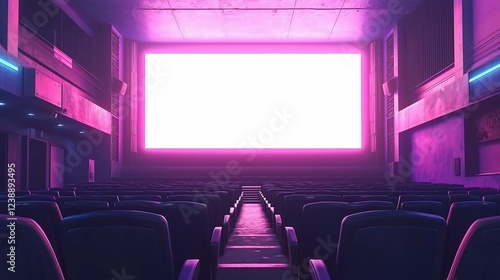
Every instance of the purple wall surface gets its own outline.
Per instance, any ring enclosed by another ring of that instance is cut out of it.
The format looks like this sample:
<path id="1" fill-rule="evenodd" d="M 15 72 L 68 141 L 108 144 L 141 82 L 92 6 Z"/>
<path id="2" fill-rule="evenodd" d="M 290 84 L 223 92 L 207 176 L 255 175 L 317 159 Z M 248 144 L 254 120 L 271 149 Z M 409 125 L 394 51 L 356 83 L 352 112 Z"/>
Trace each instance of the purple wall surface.
<path id="1" fill-rule="evenodd" d="M 401 137 L 401 147 L 400 164 L 409 163 L 409 176 L 412 181 L 427 181 L 437 183 L 445 183 L 462 184 L 468 187 L 483 187 L 500 188 L 500 175 L 476 176 L 466 176 L 464 171 L 465 161 L 471 160 L 465 157 L 465 151 L 464 114 L 451 114 L 440 118 L 434 121 L 405 132 Z M 460 175 L 455 175 L 455 158 L 460 158 Z"/>

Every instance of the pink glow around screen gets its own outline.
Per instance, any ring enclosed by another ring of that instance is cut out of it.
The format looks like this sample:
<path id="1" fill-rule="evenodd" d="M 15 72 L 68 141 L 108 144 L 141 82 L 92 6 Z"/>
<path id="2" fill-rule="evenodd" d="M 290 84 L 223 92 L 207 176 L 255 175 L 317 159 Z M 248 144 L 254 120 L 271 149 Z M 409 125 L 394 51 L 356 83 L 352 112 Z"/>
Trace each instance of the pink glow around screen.
<path id="1" fill-rule="evenodd" d="M 362 148 L 361 54 L 175 54 L 146 54 L 145 148 L 178 149 L 238 149 L 245 148 L 298 149 L 323 149 Z"/>

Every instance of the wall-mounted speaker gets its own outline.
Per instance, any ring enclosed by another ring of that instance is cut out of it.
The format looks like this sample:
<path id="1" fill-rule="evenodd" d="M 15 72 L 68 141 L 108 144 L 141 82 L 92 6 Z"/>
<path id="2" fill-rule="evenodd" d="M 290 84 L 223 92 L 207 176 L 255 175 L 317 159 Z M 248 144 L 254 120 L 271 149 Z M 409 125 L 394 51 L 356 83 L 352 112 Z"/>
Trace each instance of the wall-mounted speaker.
<path id="1" fill-rule="evenodd" d="M 125 95 L 127 88 L 128 85 L 124 82 L 119 79 L 115 78 L 113 78 L 112 89 L 113 92 L 118 93 L 123 96 L 124 95 Z"/>
<path id="2" fill-rule="evenodd" d="M 397 77 L 393 77 L 386 82 L 382 84 L 384 95 L 389 96 L 394 94 L 395 93 L 396 93 L 398 85 L 397 81 Z"/>

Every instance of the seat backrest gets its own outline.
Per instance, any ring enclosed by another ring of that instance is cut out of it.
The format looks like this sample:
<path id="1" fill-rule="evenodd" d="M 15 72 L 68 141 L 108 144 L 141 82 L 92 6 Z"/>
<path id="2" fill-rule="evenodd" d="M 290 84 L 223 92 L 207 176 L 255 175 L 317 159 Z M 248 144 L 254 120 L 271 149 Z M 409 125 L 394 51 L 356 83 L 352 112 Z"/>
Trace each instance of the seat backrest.
<path id="1" fill-rule="evenodd" d="M 23 196 L 30 195 L 31 193 L 31 191 L 27 190 L 16 190 L 15 192 L 16 196 Z M 10 193 L 6 191 L 2 191 L 1 193 L 0 191 L 0 195 L 7 195 Z"/>
<path id="2" fill-rule="evenodd" d="M 208 210 L 207 206 L 203 203 L 171 201 L 161 203 L 158 207 L 155 213 L 160 214 L 166 218 L 170 225 L 170 233 L 172 245 L 172 249 L 174 260 L 175 271 L 180 272 L 182 266 L 185 261 L 189 259 L 200 259 L 200 279 L 210 279 L 212 274 L 210 266 L 211 257 L 210 252 L 210 241 L 212 230 L 209 225 Z"/>
<path id="3" fill-rule="evenodd" d="M 73 190 L 59 190 L 58 193 L 59 191 L 59 195 L 60 197 L 65 196 L 76 196 L 76 192 Z"/>
<path id="4" fill-rule="evenodd" d="M 229 197 L 229 193 L 226 191 L 215 191 L 211 193 L 220 197 L 221 201 L 221 207 L 223 214 L 229 214 L 230 210 Z"/>
<path id="5" fill-rule="evenodd" d="M 500 248 L 500 216 L 493 216 L 495 217 L 482 218 L 475 221 L 468 230 L 463 239 L 456 254 L 451 268 L 447 278 L 448 280 L 465 279 L 495 280 L 499 278 L 500 272 L 500 250 L 497 249 Z"/>
<path id="6" fill-rule="evenodd" d="M 220 197 L 217 195 L 209 194 L 205 194 L 199 193 L 201 194 L 179 195 L 173 195 L 166 198 L 165 201 L 183 201 L 201 203 L 206 205 L 208 210 L 209 220 L 210 229 L 212 230 L 218 226 L 222 226 L 223 220 L 224 215 L 222 211 L 222 203 Z"/>
<path id="7" fill-rule="evenodd" d="M 367 195 L 361 194 L 363 195 L 344 195 L 343 197 L 343 201 L 346 202 L 368 201 L 386 201 L 390 202 L 391 201 L 388 195 Z"/>
<path id="8" fill-rule="evenodd" d="M 430 214 L 441 216 L 441 217 L 446 218 L 448 213 L 448 208 L 443 205 L 443 203 L 439 201 L 406 201 L 401 204 L 400 209 L 400 210 L 415 211 Z"/>
<path id="9" fill-rule="evenodd" d="M 419 279 L 434 280 L 440 279 L 443 260 L 443 254 L 445 242 L 446 226 L 445 220 L 441 217 L 434 215 L 410 211 L 396 210 L 382 210 L 378 211 L 369 211 L 350 215 L 344 218 L 342 223 L 338 246 L 337 256 L 333 279 L 345 280 L 350 279 L 396 279 L 415 280 Z"/>
<path id="10" fill-rule="evenodd" d="M 398 202 L 397 209 L 401 209 L 401 205 L 403 202 L 410 201 L 438 201 L 442 202 L 446 209 L 449 209 L 449 199 L 448 195 L 434 195 L 424 194 L 420 195 L 416 194 L 403 194 L 399 196 Z"/>
<path id="11" fill-rule="evenodd" d="M 500 204 L 500 194 L 491 194 L 489 195 L 484 195 L 483 198 L 484 201 L 489 201 L 494 202 L 498 204 Z"/>
<path id="12" fill-rule="evenodd" d="M 113 209 L 116 210 L 136 210 L 148 212 L 152 212 L 151 211 L 155 205 L 156 207 L 162 203 L 158 201 L 142 200 L 125 200 L 121 201 L 115 202 Z"/>
<path id="13" fill-rule="evenodd" d="M 14 221 L 9 220 L 13 216 L 4 215 L 0 214 L 0 253 L 3 259 L 0 263 L 0 279 L 25 280 L 51 279 L 58 280 L 64 280 L 63 274 L 56 256 L 52 248 L 50 243 L 41 227 L 32 219 L 23 217 L 19 217 Z M 12 232 L 15 232 L 15 251 L 11 252 L 12 241 L 9 242 Z M 15 265 L 15 272 L 9 271 L 13 265 Z M 12 255 L 14 262 L 10 262 L 11 255 Z"/>
<path id="14" fill-rule="evenodd" d="M 68 278 L 75 280 L 102 279 L 164 279 L 171 280 L 175 279 L 168 222 L 162 215 L 140 211 L 126 210 L 108 210 L 104 211 L 90 212 L 65 218 L 62 223 L 62 236 L 63 252 Z"/>
<path id="15" fill-rule="evenodd" d="M 58 206 L 56 202 L 50 201 L 22 201 L 17 203 L 16 204 L 16 209 L 15 211 L 16 215 L 32 219 L 41 227 L 55 252 L 57 256 L 60 256 L 60 249 L 59 245 L 60 233 L 60 227 L 62 220 L 62 215 Z"/>
<path id="16" fill-rule="evenodd" d="M 134 195 L 130 196 L 127 200 L 139 200 L 156 201 L 162 201 L 162 196 L 160 195 L 155 195 L 150 194 L 146 195 Z"/>
<path id="17" fill-rule="evenodd" d="M 169 228 L 172 247 L 172 251 L 174 260 L 175 276 L 177 278 L 184 262 L 188 259 L 200 259 L 200 274 L 203 279 L 210 279 L 211 275 L 210 268 L 210 239 L 211 231 L 209 227 L 207 206 L 204 204 L 185 201 L 158 202 L 154 201 L 134 201 L 128 200 L 115 203 L 114 210 L 136 210 L 159 214 L 166 218 L 169 224 Z"/>
<path id="18" fill-rule="evenodd" d="M 109 203 L 105 201 L 91 200 L 75 200 L 73 201 L 67 201 L 60 205 L 61 212 L 64 217 L 95 211 L 100 211 L 109 209 Z"/>
<path id="19" fill-rule="evenodd" d="M 495 195 L 499 194 L 499 191 L 496 189 L 488 188 L 484 188 L 486 189 L 469 190 L 468 194 L 484 197 L 483 196 Z"/>
<path id="20" fill-rule="evenodd" d="M 231 188 L 227 188 L 222 190 L 225 191 L 228 193 L 229 201 L 229 207 L 233 207 L 236 202 L 237 199 L 236 194 L 236 190 Z"/>
<path id="21" fill-rule="evenodd" d="M 450 205 L 451 205 L 456 202 L 469 201 L 482 201 L 482 198 L 478 196 L 461 193 L 462 194 L 450 194 L 449 197 Z"/>
<path id="22" fill-rule="evenodd" d="M 456 202 L 451 205 L 447 221 L 447 236 L 446 241 L 445 264 L 443 273 L 447 274 L 449 269 L 451 266 L 456 253 L 461 242 L 470 226 L 478 219 L 494 216 L 497 214 L 497 203 L 486 201 L 465 201 L 463 202 Z"/>
<path id="23" fill-rule="evenodd" d="M 290 195 L 295 193 L 291 191 L 278 191 L 273 194 L 273 197 L 271 201 L 270 201 L 272 206 L 274 207 L 274 213 L 277 214 L 282 214 L 283 212 L 283 206 L 284 198 L 286 195 Z"/>
<path id="24" fill-rule="evenodd" d="M 30 193 L 35 194 L 44 195 L 48 195 L 56 197 L 59 197 L 60 195 L 59 191 L 55 190 L 36 190 L 38 191 L 33 191 Z"/>
<path id="25" fill-rule="evenodd" d="M 391 210 L 395 208 L 391 202 L 377 201 L 355 202 L 351 203 L 328 201 L 315 202 L 304 205 L 302 214 L 301 225 L 301 234 L 298 238 L 299 242 L 299 257 L 301 263 L 307 263 L 309 258 L 322 258 L 331 272 L 334 268 L 337 250 L 337 244 L 339 237 L 342 220 L 348 215 L 360 212 L 372 210 Z M 325 243 L 332 246 L 325 247 Z M 301 271 L 303 273 L 307 274 L 307 271 Z"/>
<path id="26" fill-rule="evenodd" d="M 290 226 L 294 228 L 296 232 L 297 236 L 301 236 L 301 231 L 302 229 L 300 225 L 301 223 L 303 207 L 309 203 L 323 201 L 341 201 L 343 197 L 336 195 L 305 195 L 292 194 L 284 196 L 283 209 L 283 213 L 281 214 L 282 220 L 284 226 Z"/>
<path id="27" fill-rule="evenodd" d="M 16 199 L 16 201 L 56 201 L 55 197 L 51 195 L 34 194 L 30 194 L 32 195 L 18 196 Z"/>
<path id="28" fill-rule="evenodd" d="M 114 203 L 120 200 L 118 195 L 112 194 L 106 194 L 104 195 L 96 195 L 91 198 L 92 200 L 103 201 L 108 202 L 108 204 L 110 207 L 114 205 Z"/>

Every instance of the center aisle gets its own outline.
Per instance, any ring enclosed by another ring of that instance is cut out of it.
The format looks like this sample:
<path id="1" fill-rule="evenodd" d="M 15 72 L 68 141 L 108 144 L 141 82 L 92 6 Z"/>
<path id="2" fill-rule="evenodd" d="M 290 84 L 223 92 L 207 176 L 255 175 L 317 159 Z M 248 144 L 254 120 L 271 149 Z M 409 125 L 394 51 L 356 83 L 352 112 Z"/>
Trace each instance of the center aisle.
<path id="1" fill-rule="evenodd" d="M 282 254 L 279 244 L 272 230 L 269 226 L 264 212 L 260 204 L 243 204 L 239 219 L 230 238 L 224 254 L 219 261 L 219 268 L 217 276 L 217 280 L 272 280 L 291 279 L 291 273 L 288 263 L 288 258 Z"/>

